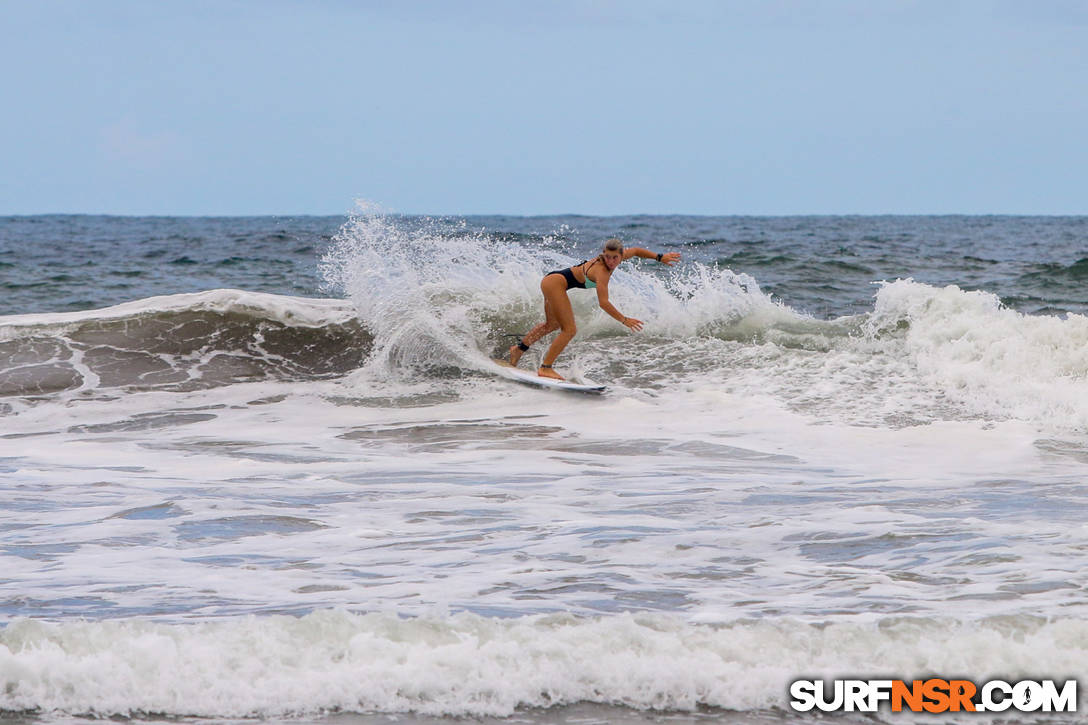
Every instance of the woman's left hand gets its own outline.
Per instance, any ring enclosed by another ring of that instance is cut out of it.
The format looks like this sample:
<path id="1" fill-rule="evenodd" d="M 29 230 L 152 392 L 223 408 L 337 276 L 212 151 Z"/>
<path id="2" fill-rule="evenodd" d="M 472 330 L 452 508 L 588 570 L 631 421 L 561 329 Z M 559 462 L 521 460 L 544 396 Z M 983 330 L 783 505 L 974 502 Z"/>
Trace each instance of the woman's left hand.
<path id="1" fill-rule="evenodd" d="M 641 331 L 643 326 L 643 322 L 635 318 L 623 317 L 622 323 L 632 331 Z"/>
<path id="2" fill-rule="evenodd" d="M 669 252 L 663 254 L 661 258 L 661 263 L 671 266 L 671 265 L 680 260 L 681 256 L 680 252 Z"/>

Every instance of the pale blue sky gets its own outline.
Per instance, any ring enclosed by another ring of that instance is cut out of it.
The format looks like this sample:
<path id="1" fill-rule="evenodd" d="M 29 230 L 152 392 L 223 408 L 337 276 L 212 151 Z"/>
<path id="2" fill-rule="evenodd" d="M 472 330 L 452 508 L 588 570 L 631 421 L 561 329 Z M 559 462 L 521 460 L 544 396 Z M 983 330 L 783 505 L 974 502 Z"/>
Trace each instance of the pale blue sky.
<path id="1" fill-rule="evenodd" d="M 0 0 L 0 62 L 5 100 L 0 122 L 0 214 L 61 213 L 176 214 L 339 214 L 361 197 L 397 212 L 442 214 L 655 213 L 734 214 L 855 213 L 1088 213 L 1088 2 L 1068 1 L 744 0 L 644 0 L 339 1 Z"/>

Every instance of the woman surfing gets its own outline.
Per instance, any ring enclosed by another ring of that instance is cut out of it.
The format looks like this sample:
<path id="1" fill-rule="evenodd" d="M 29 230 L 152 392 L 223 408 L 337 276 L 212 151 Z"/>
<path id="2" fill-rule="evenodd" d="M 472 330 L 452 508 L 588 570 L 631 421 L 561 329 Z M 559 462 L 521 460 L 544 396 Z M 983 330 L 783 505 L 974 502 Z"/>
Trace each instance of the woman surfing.
<path id="1" fill-rule="evenodd" d="M 572 306 L 567 293 L 571 288 L 596 289 L 599 307 L 606 313 L 633 331 L 640 331 L 643 326 L 642 321 L 622 315 L 609 300 L 608 286 L 611 275 L 622 261 L 634 257 L 653 259 L 670 266 L 682 257 L 679 252 L 655 253 L 640 247 L 625 248 L 620 240 L 614 238 L 606 241 L 602 253 L 596 257 L 569 268 L 549 272 L 541 281 L 541 290 L 544 297 L 545 320 L 534 327 L 517 343 L 509 348 L 510 364 L 516 367 L 523 353 L 541 337 L 556 330 L 560 330 L 547 351 L 538 370 L 538 376 L 563 380 L 552 368 L 554 362 L 577 332 Z"/>

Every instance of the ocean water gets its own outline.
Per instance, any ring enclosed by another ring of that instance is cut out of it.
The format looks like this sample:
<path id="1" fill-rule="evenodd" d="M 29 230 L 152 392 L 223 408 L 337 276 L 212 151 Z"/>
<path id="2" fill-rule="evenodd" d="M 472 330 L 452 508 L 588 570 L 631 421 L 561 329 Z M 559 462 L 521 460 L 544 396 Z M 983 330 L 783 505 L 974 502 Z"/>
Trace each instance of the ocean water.
<path id="1" fill-rule="evenodd" d="M 1086 677 L 1088 661 L 1088 217 L 481 217 L 431 219 L 361 211 L 348 218 L 139 218 L 43 216 L 0 220 L 0 721 L 40 724 L 90 718 L 215 722 L 255 720 L 329 723 L 816 723 L 788 709 L 788 683 L 797 678 L 965 676 L 975 681 Z M 498 378 L 489 362 L 542 317 L 541 274 L 590 256 L 608 236 L 684 257 L 675 267 L 628 260 L 612 278 L 612 301 L 646 328 L 634 335 L 597 309 L 593 291 L 570 291 L 580 332 L 556 365 L 564 374 L 608 385 L 602 397 L 539 390 Z M 935 722 L 941 719 L 883 712 L 839 722 Z M 1078 714 L 1009 716 L 1003 722 L 1085 720 Z"/>

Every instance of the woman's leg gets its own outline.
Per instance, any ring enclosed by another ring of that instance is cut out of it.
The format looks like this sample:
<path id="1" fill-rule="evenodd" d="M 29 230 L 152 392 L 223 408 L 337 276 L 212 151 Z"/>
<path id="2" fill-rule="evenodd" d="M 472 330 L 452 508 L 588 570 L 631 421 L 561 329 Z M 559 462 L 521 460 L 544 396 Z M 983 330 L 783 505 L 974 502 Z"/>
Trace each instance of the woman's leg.
<path id="1" fill-rule="evenodd" d="M 549 333 L 561 327 L 553 311 L 553 306 L 549 301 L 549 293 L 545 287 L 558 286 L 562 291 L 562 298 L 569 303 L 566 296 L 565 279 L 557 275 L 561 281 L 557 286 L 554 281 L 549 281 L 550 274 L 541 281 L 541 288 L 544 298 L 545 321 L 533 327 L 522 339 L 526 346 L 530 346 Z M 516 366 L 524 352 L 516 344 L 511 347 L 509 352 L 511 365 Z"/>
<path id="2" fill-rule="evenodd" d="M 545 285 L 542 281 L 542 290 L 545 296 L 546 302 L 547 321 L 560 328 L 560 332 L 553 341 L 542 361 L 542 366 L 538 371 L 539 376 L 560 379 L 564 379 L 551 369 L 551 366 L 577 332 L 572 306 L 566 291 L 565 280 L 560 279 L 560 284 Z"/>

